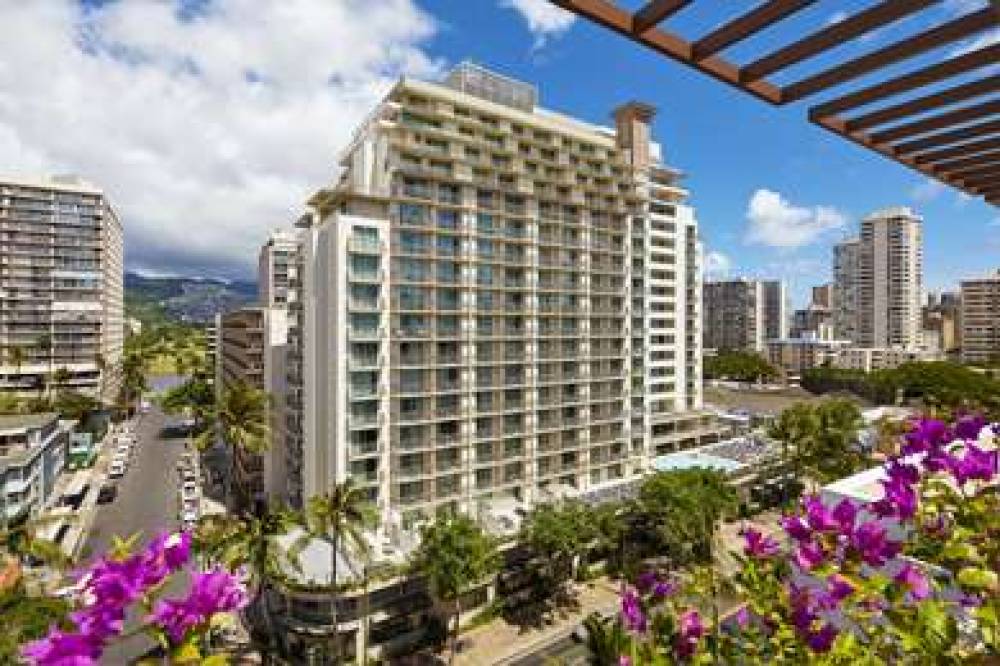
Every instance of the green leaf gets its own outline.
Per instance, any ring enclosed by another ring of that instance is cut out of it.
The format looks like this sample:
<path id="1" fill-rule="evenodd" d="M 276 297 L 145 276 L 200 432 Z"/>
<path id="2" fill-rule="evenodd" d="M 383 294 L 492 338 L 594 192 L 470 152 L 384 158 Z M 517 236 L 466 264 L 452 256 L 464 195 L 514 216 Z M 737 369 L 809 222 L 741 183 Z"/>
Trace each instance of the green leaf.
<path id="1" fill-rule="evenodd" d="M 998 574 L 994 571 L 971 567 L 967 567 L 960 570 L 958 574 L 958 580 L 963 586 L 978 589 L 996 589 L 998 582 Z"/>

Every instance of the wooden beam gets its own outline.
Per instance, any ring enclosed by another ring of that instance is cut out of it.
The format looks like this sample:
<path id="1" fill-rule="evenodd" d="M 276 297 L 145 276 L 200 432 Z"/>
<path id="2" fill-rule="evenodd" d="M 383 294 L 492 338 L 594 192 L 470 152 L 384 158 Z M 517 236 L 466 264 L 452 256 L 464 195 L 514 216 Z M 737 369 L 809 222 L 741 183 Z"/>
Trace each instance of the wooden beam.
<path id="1" fill-rule="evenodd" d="M 555 4 L 617 32 L 657 52 L 681 63 L 693 67 L 718 80 L 757 97 L 762 100 L 775 105 L 780 101 L 780 92 L 777 87 L 765 81 L 745 85 L 740 82 L 738 69 L 730 63 L 718 57 L 711 57 L 698 61 L 692 61 L 690 43 L 675 35 L 653 27 L 640 35 L 632 32 L 633 18 L 628 11 L 607 0 L 550 0 Z"/>
<path id="2" fill-rule="evenodd" d="M 815 120 L 826 117 L 921 87 L 986 66 L 996 64 L 1000 59 L 1000 44 L 994 44 L 985 48 L 961 55 L 907 74 L 865 88 L 810 108 L 810 119 Z"/>
<path id="3" fill-rule="evenodd" d="M 968 143 L 931 152 L 921 153 L 910 158 L 917 164 L 930 164 L 956 158 L 969 156 L 993 150 L 1000 149 L 1000 137 L 996 137 L 980 141 Z"/>
<path id="4" fill-rule="evenodd" d="M 895 21 L 939 2 L 939 0 L 886 0 L 881 3 L 822 29 L 777 51 L 764 56 L 741 69 L 740 76 L 743 82 L 757 81 L 771 74 Z"/>
<path id="5" fill-rule="evenodd" d="M 910 123 L 899 125 L 890 129 L 871 134 L 871 139 L 877 143 L 886 143 L 896 141 L 900 139 L 954 126 L 985 117 L 994 117 L 1000 114 L 1000 99 L 995 99 L 988 102 L 952 111 Z"/>
<path id="6" fill-rule="evenodd" d="M 998 119 L 945 132 L 934 134 L 924 138 L 908 142 L 892 145 L 891 149 L 898 154 L 909 154 L 955 143 L 968 139 L 991 135 L 1000 134 L 1000 119 Z"/>
<path id="7" fill-rule="evenodd" d="M 786 86 L 782 88 L 782 103 L 794 102 L 837 85 L 945 45 L 970 37 L 997 25 L 997 14 L 990 6 L 905 39 Z"/>
<path id="8" fill-rule="evenodd" d="M 693 0 L 651 0 L 634 14 L 632 22 L 632 32 L 642 34 L 654 27 L 664 20 L 690 4 Z"/>
<path id="9" fill-rule="evenodd" d="M 747 13 L 724 24 L 702 37 L 693 44 L 693 55 L 695 59 L 701 59 L 714 54 L 730 46 L 751 36 L 815 2 L 817 0 L 769 0 Z"/>
<path id="10" fill-rule="evenodd" d="M 963 84 L 932 94 L 913 99 L 906 102 L 884 108 L 846 120 L 846 126 L 849 132 L 866 129 L 912 115 L 980 96 L 1000 90 L 1000 74 Z"/>
<path id="11" fill-rule="evenodd" d="M 991 164 L 966 170 L 955 171 L 948 174 L 948 178 L 954 178 L 959 180 L 978 177 L 993 174 L 1000 175 L 1000 160 Z"/>
<path id="12" fill-rule="evenodd" d="M 1000 151 L 984 153 L 971 157 L 947 161 L 941 164 L 934 165 L 934 171 L 940 173 L 952 173 L 963 169 L 991 164 L 1000 160 Z"/>

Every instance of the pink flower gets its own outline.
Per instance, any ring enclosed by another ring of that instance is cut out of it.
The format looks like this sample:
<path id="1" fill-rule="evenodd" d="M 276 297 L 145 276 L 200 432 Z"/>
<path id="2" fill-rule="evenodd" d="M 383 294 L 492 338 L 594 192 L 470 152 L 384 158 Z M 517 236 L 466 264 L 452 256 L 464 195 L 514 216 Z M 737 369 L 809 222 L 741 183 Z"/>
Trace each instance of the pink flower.
<path id="1" fill-rule="evenodd" d="M 886 529 L 876 521 L 870 521 L 859 526 L 851 536 L 851 544 L 863 561 L 871 566 L 882 566 L 889 559 L 900 552 L 900 543 L 888 539 Z"/>
<path id="2" fill-rule="evenodd" d="M 63 632 L 57 628 L 53 627 L 45 638 L 25 644 L 21 650 L 21 655 L 31 664 L 38 666 L 98 666 L 101 653 L 101 645 L 88 636 Z"/>
<path id="3" fill-rule="evenodd" d="M 800 542 L 809 539 L 812 535 L 812 531 L 802 518 L 796 515 L 785 515 L 780 519 L 781 525 L 788 536 L 793 539 Z"/>
<path id="4" fill-rule="evenodd" d="M 805 571 L 809 571 L 821 564 L 825 558 L 825 554 L 820 545 L 812 541 L 808 541 L 799 544 L 795 552 L 795 561 L 798 566 Z"/>
<path id="5" fill-rule="evenodd" d="M 705 628 L 701 618 L 697 610 L 691 609 L 681 613 L 678 622 L 679 630 L 674 642 L 674 648 L 675 652 L 680 658 L 685 659 L 693 655 L 701 638 L 705 632 Z"/>
<path id="6" fill-rule="evenodd" d="M 780 547 L 777 541 L 771 537 L 765 535 L 760 531 L 754 528 L 747 528 L 743 533 L 745 542 L 744 549 L 744 553 L 749 557 L 756 559 L 766 559 L 776 556 L 780 551 Z"/>
<path id="7" fill-rule="evenodd" d="M 647 625 L 647 619 L 641 605 L 638 595 L 634 589 L 630 588 L 621 596 L 621 606 L 620 611 L 623 622 L 627 630 L 637 633 L 645 632 Z"/>
<path id="8" fill-rule="evenodd" d="M 148 620 L 162 628 L 174 643 L 182 643 L 188 631 L 207 621 L 217 613 L 234 611 L 243 608 L 249 601 L 244 587 L 234 575 L 220 569 L 216 569 L 195 575 L 187 598 L 162 600 L 158 602 Z"/>
<path id="9" fill-rule="evenodd" d="M 849 499 L 842 499 L 834 508 L 831 515 L 832 519 L 838 524 L 840 532 L 844 534 L 849 534 L 853 529 L 857 513 L 855 505 Z"/>
<path id="10" fill-rule="evenodd" d="M 840 526 L 830 511 L 824 504 L 818 495 L 813 494 L 803 499 L 802 504 L 806 511 L 806 519 L 809 526 L 815 531 L 828 532 L 837 531 Z"/>
<path id="11" fill-rule="evenodd" d="M 910 597 L 915 601 L 920 601 L 929 598 L 931 594 L 931 588 L 929 579 L 921 569 L 908 561 L 894 577 L 894 581 L 908 588 Z"/>

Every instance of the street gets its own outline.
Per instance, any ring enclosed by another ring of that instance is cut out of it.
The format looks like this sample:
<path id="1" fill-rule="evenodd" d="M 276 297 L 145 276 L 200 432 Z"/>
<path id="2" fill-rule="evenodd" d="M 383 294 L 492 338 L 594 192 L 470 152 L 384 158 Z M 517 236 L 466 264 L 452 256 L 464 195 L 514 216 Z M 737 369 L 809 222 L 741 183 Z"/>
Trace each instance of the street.
<path id="1" fill-rule="evenodd" d="M 168 419 L 155 405 L 148 413 L 139 417 L 136 429 L 137 444 L 133 459 L 124 478 L 119 481 L 118 493 L 113 502 L 97 505 L 97 513 L 84 550 L 87 559 L 102 555 L 112 543 L 115 536 L 127 537 L 139 533 L 137 548 L 143 547 L 159 530 L 175 531 L 178 527 L 178 477 L 176 464 L 184 446 L 184 437 L 171 437 L 162 430 Z M 143 636 L 137 636 L 113 646 L 103 655 L 107 664 L 125 664 L 147 652 L 154 644 Z M 184 587 L 181 580 L 166 589 L 168 593 L 180 594 Z"/>

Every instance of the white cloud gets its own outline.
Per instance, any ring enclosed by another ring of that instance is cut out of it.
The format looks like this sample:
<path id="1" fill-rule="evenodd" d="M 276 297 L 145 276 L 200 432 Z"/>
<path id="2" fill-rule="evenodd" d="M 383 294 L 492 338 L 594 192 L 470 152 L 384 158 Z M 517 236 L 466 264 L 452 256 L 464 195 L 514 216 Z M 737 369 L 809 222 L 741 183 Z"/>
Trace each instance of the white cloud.
<path id="1" fill-rule="evenodd" d="M 927 177 L 924 181 L 914 186 L 909 190 L 909 194 L 912 199 L 920 203 L 926 203 L 936 199 L 945 192 L 947 188 L 942 182 Z"/>
<path id="2" fill-rule="evenodd" d="M 268 230 L 293 221 L 308 194 L 336 177 L 336 155 L 358 123 L 399 75 L 435 76 L 442 67 L 422 49 L 436 25 L 410 0 L 209 0 L 195 16 L 179 17 L 180 4 L 148 0 L 109 3 L 84 11 L 76 0 L 4 3 L 0 55 L 0 169 L 17 173 L 75 172 L 107 189 L 125 222 L 128 266 L 166 272 L 250 273 L 259 246 Z"/>
<path id="3" fill-rule="evenodd" d="M 842 10 L 838 10 L 831 14 L 828 18 L 825 23 L 827 26 L 836 24 L 841 22 L 846 19 L 849 15 L 847 11 Z"/>
<path id="4" fill-rule="evenodd" d="M 501 6 L 512 9 L 519 13 L 527 23 L 530 31 L 535 37 L 535 48 L 544 45 L 547 38 L 559 35 L 568 30 L 575 20 L 575 15 L 555 5 L 548 0 L 501 0 Z"/>
<path id="5" fill-rule="evenodd" d="M 723 278 L 729 275 L 732 267 L 732 262 L 730 258 L 722 252 L 716 251 L 709 251 L 705 253 L 703 264 L 703 273 L 707 279 Z"/>
<path id="6" fill-rule="evenodd" d="M 846 217 L 834 208 L 826 206 L 804 207 L 793 205 L 778 193 L 767 189 L 758 189 L 752 196 L 748 205 L 747 215 L 748 225 L 745 239 L 749 243 L 766 245 L 779 248 L 797 248 L 814 242 L 825 232 L 840 228 L 846 224 Z"/>

